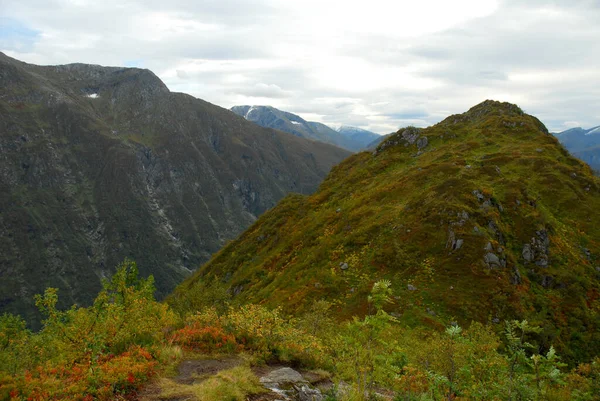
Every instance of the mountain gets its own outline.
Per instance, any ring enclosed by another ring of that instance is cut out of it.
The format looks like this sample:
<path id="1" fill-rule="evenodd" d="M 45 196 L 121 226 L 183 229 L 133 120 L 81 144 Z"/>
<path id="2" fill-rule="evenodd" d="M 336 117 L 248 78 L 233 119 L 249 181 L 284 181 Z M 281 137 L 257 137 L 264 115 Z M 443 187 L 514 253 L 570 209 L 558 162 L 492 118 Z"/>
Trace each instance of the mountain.
<path id="1" fill-rule="evenodd" d="M 596 171 L 600 171 L 600 126 L 599 126 L 588 129 L 584 129 L 580 127 L 574 128 L 558 133 L 554 134 L 565 147 L 574 155 L 587 163 Z"/>
<path id="2" fill-rule="evenodd" d="M 588 166 L 568 154 L 538 119 L 523 112 L 515 105 L 487 100 L 464 113 L 451 116 L 428 129 L 404 128 L 385 140 L 375 151 L 355 154 L 333 169 L 317 192 L 310 196 L 289 195 L 177 288 L 170 301 L 184 304 L 205 288 L 222 283 L 232 293 L 234 304 L 257 302 L 298 314 L 308 310 L 315 300 L 326 299 L 335 303 L 339 319 L 366 312 L 368 291 L 376 280 L 389 279 L 397 299 L 389 311 L 407 326 L 447 327 L 453 321 L 466 326 L 473 320 L 495 324 L 500 331 L 504 320 L 523 319 L 543 328 L 538 340 L 544 347 L 554 344 L 567 359 L 586 360 L 600 352 L 600 184 Z"/>
<path id="3" fill-rule="evenodd" d="M 367 130 L 355 127 L 342 125 L 335 130 L 350 139 L 354 142 L 360 147 L 355 150 L 360 150 L 368 148 L 369 144 L 377 140 L 381 140 L 382 136 Z"/>
<path id="4" fill-rule="evenodd" d="M 389 137 L 393 135 L 393 132 L 392 134 L 382 135 L 377 138 L 371 142 L 367 144 L 366 149 L 370 150 L 374 150 L 381 143 Z"/>
<path id="5" fill-rule="evenodd" d="M 185 94 L 173 93 L 149 70 L 79 64 L 43 67 L 20 62 L 0 53 L 0 313 L 6 311 L 20 313 L 33 320 L 33 295 L 50 286 L 59 288 L 63 305 L 90 302 L 99 289 L 101 279 L 109 275 L 126 256 L 139 262 L 144 276 L 154 274 L 160 296 L 167 294 L 187 275 L 289 192 L 312 193 L 331 168 L 351 153 L 340 148 L 291 136 L 275 130 L 262 128 L 224 109 Z"/>
<path id="6" fill-rule="evenodd" d="M 324 124 L 316 122 L 309 122 L 294 114 L 288 112 L 282 111 L 270 106 L 246 106 L 232 106 L 231 111 L 261 126 L 280 130 L 296 136 L 326 143 L 341 147 L 351 151 L 359 151 L 365 149 L 366 139 L 369 134 L 377 136 L 377 134 L 351 127 L 340 133 Z"/>

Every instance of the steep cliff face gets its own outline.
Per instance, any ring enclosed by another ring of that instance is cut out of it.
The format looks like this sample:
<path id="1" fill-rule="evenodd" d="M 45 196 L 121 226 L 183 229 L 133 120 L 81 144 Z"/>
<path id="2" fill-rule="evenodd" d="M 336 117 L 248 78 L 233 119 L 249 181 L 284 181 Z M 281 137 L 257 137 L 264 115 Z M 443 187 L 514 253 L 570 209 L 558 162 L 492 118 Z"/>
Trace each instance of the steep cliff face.
<path id="1" fill-rule="evenodd" d="M 231 112 L 185 94 L 173 93 L 150 71 L 79 64 L 44 67 L 24 64 L 0 53 L 0 311 L 18 312 L 33 318 L 32 296 L 50 286 L 59 287 L 64 304 L 85 303 L 94 297 L 103 278 L 125 257 L 136 259 L 144 275 L 153 274 L 160 294 L 165 294 L 227 241 L 235 236 L 289 192 L 312 193 L 331 167 L 350 154 L 345 150 L 256 126 Z"/>

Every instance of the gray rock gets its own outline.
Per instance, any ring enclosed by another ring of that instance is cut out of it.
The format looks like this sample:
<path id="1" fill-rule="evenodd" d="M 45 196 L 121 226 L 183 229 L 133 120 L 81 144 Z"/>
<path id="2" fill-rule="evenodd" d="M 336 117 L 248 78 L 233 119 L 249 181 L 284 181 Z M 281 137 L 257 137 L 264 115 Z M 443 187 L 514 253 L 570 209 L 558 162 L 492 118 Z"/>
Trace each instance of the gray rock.
<path id="1" fill-rule="evenodd" d="M 501 171 L 499 167 L 497 166 L 495 166 L 495 171 L 499 174 L 501 174 Z"/>
<path id="2" fill-rule="evenodd" d="M 320 391 L 317 389 L 312 389 L 306 385 L 302 385 L 297 389 L 298 393 L 297 392 L 297 397 L 299 401 L 322 401 L 324 398 Z"/>
<path id="3" fill-rule="evenodd" d="M 339 264 L 341 270 L 347 270 L 349 267 L 348 263 L 344 262 L 341 262 L 340 265 Z"/>
<path id="4" fill-rule="evenodd" d="M 307 380 L 298 372 L 288 367 L 277 369 L 272 371 L 267 375 L 260 378 L 260 381 L 265 387 L 273 389 L 273 387 L 280 389 L 294 385 L 301 384 L 308 384 Z"/>
<path id="5" fill-rule="evenodd" d="M 421 150 L 425 148 L 428 144 L 428 138 L 423 136 L 418 139 L 416 143 L 418 149 Z"/>
<path id="6" fill-rule="evenodd" d="M 498 256 L 491 252 L 489 252 L 485 255 L 484 259 L 486 263 L 489 267 L 500 267 L 501 265 L 500 258 L 499 260 Z"/>
<path id="7" fill-rule="evenodd" d="M 500 319 L 496 317 L 492 319 L 492 323 L 497 324 L 500 322 Z"/>
<path id="8" fill-rule="evenodd" d="M 545 288 L 549 288 L 554 280 L 553 277 L 545 275 L 543 276 L 542 277 L 541 282 L 540 284 Z"/>
<path id="9" fill-rule="evenodd" d="M 484 250 L 489 251 L 487 252 L 491 252 L 493 249 L 491 242 L 488 242 L 484 248 Z"/>
<path id="10" fill-rule="evenodd" d="M 546 268 L 549 264 L 548 247 L 549 249 L 549 238 L 546 230 L 540 230 L 536 232 L 536 236 L 531 238 L 530 244 L 524 244 L 522 252 L 522 256 L 526 262 L 534 262 L 537 266 Z"/>
<path id="11" fill-rule="evenodd" d="M 235 296 L 239 295 L 242 291 L 243 289 L 243 285 L 240 284 L 240 285 L 235 286 L 233 289 L 233 295 Z"/>
<path id="12" fill-rule="evenodd" d="M 402 133 L 401 135 L 404 140 L 409 144 L 411 145 L 415 143 L 419 137 L 420 129 L 413 127 L 407 127 Z"/>
<path id="13" fill-rule="evenodd" d="M 408 290 L 411 291 L 416 291 L 417 289 L 416 287 L 411 284 L 408 284 L 407 287 Z"/>
<path id="14" fill-rule="evenodd" d="M 522 255 L 526 262 L 532 262 L 534 258 L 533 252 L 530 244 L 526 244 L 523 246 Z"/>
<path id="15" fill-rule="evenodd" d="M 435 311 L 431 310 L 433 309 L 427 308 L 426 310 L 428 314 L 432 316 L 436 316 L 436 315 Z"/>
<path id="16" fill-rule="evenodd" d="M 510 279 L 511 284 L 516 285 L 521 284 L 522 282 L 521 276 L 517 266 L 514 266 L 514 269 L 513 274 Z"/>
<path id="17" fill-rule="evenodd" d="M 457 239 L 455 242 L 453 249 L 456 250 L 460 249 L 462 246 L 464 242 L 464 240 L 462 239 Z"/>
<path id="18" fill-rule="evenodd" d="M 336 209 L 336 213 L 340 213 L 341 212 L 341 208 L 337 208 L 339 209 Z"/>
<path id="19" fill-rule="evenodd" d="M 505 242 L 504 237 L 502 233 L 496 223 L 492 220 L 490 220 L 488 224 L 489 229 L 495 234 L 498 241 L 500 245 L 505 245 Z"/>
<path id="20" fill-rule="evenodd" d="M 478 201 L 483 202 L 485 198 L 483 194 L 478 190 L 475 190 L 471 193 L 477 197 Z"/>

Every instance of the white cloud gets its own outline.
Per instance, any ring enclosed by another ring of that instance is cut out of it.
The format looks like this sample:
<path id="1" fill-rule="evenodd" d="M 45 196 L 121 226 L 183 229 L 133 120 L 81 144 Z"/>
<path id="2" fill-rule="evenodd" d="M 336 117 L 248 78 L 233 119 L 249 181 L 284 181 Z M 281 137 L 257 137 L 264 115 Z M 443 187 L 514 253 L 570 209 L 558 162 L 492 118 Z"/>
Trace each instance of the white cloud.
<path id="1" fill-rule="evenodd" d="M 521 1 L 515 0 L 422 0 L 418 1 L 264 0 L 228 0 L 195 2 L 187 0 L 106 0 L 101 2 L 88 0 L 3 0 L 0 4 L 0 13 L 11 22 L 10 29 L 0 29 L 0 50 L 23 61 L 44 64 L 83 62 L 107 65 L 132 65 L 152 69 L 173 91 L 186 92 L 224 107 L 245 103 L 270 105 L 299 114 L 305 118 L 334 125 L 347 124 L 386 133 L 405 125 L 430 125 L 453 113 L 461 112 L 487 98 L 515 102 L 544 121 L 551 130 L 561 130 L 575 122 L 587 128 L 600 124 L 600 27 L 597 23 L 600 7 L 596 0 Z"/>

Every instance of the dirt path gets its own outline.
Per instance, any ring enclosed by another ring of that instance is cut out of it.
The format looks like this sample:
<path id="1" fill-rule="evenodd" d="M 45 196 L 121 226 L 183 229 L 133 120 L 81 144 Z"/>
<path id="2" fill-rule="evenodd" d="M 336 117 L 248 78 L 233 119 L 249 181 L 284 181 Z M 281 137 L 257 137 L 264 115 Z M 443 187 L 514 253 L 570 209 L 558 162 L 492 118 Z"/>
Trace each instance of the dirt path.
<path id="1" fill-rule="evenodd" d="M 173 382 L 179 385 L 186 386 L 190 386 L 196 384 L 221 371 L 232 368 L 241 364 L 242 359 L 234 357 L 224 357 L 213 359 L 191 359 L 183 360 L 177 368 L 178 374 L 174 377 L 168 378 Z M 137 397 L 137 401 L 191 401 L 196 399 L 190 396 L 162 396 L 164 384 L 162 386 L 160 377 L 151 382 L 140 391 Z"/>
<path id="2" fill-rule="evenodd" d="M 157 377 L 142 389 L 137 396 L 137 401 L 194 401 L 198 400 L 188 391 L 192 386 L 202 382 L 221 371 L 230 369 L 240 365 L 244 362 L 240 357 L 225 357 L 210 359 L 184 359 L 177 367 L 177 375 L 169 378 L 161 377 Z M 258 377 L 266 376 L 273 371 L 288 366 L 276 364 L 278 365 L 266 365 L 253 367 L 252 372 Z M 274 392 L 267 392 L 262 394 L 250 395 L 247 401 L 275 401 L 281 399 L 281 395 Z M 323 380 L 320 376 L 308 371 L 300 371 L 311 384 L 320 384 L 326 387 L 331 386 L 331 382 L 327 379 Z"/>

